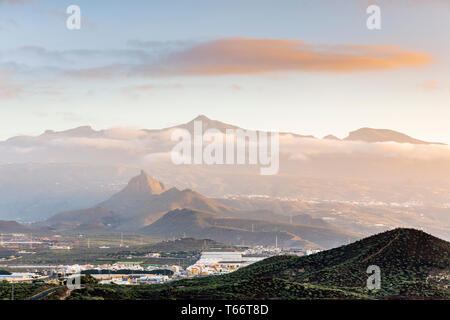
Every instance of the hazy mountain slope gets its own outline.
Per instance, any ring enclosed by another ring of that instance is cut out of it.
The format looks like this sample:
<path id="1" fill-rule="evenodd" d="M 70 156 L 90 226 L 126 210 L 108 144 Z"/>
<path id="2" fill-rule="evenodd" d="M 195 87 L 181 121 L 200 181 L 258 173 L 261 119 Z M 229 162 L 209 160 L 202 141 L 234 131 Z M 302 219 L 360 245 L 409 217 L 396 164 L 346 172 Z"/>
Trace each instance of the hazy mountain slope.
<path id="1" fill-rule="evenodd" d="M 0 219 L 24 221 L 35 221 L 44 220 L 62 211 L 71 210 L 90 207 L 108 198 L 125 186 L 127 182 L 138 170 L 127 166 L 112 166 L 107 164 L 99 165 L 76 163 L 23 163 L 21 164 L 10 164 L 0 165 Z"/>
<path id="2" fill-rule="evenodd" d="M 110 201 L 115 201 L 113 200 L 121 201 L 124 199 L 132 197 L 138 197 L 152 195 L 157 195 L 162 193 L 170 189 L 162 183 L 158 181 L 141 170 L 140 175 L 132 178 L 129 182 L 126 188 L 111 197 Z"/>
<path id="3" fill-rule="evenodd" d="M 320 225 L 334 227 L 366 235 L 370 235 L 401 226 L 405 228 L 419 228 L 445 240 L 450 240 L 450 209 L 446 207 L 440 208 L 421 204 L 419 199 L 423 199 L 423 195 L 412 195 L 415 201 L 402 203 L 388 201 L 391 190 L 387 189 L 383 197 L 387 200 L 382 202 L 377 202 L 365 200 L 360 201 L 340 200 L 312 201 L 298 197 L 294 198 L 244 195 L 238 195 L 217 200 L 217 201 L 237 209 L 233 216 L 250 218 L 281 222 L 289 222 L 291 216 L 293 222 L 301 224 Z M 375 191 L 355 182 L 353 186 L 357 186 L 368 195 Z M 404 190 L 408 189 L 409 185 L 397 186 Z M 336 186 L 336 190 L 343 191 Z M 240 214 L 245 211 L 245 215 Z"/>
<path id="4" fill-rule="evenodd" d="M 7 233 L 23 233 L 30 232 L 31 229 L 30 228 L 19 223 L 15 221 L 6 221 L 0 220 L 0 232 Z"/>
<path id="5" fill-rule="evenodd" d="M 322 219 L 306 213 L 295 212 L 288 215 L 286 214 L 278 214 L 266 209 L 258 209 L 260 210 L 249 211 L 241 210 L 237 210 L 233 212 L 227 213 L 227 216 L 243 219 L 248 219 L 268 221 L 280 223 L 291 223 L 315 226 L 327 227 L 332 228 L 336 228 L 338 227 Z M 217 202 L 222 202 L 220 198 Z"/>
<path id="6" fill-rule="evenodd" d="M 324 136 L 323 139 L 328 140 L 335 140 L 337 141 L 342 140 L 337 137 L 333 135 L 326 135 L 328 136 Z"/>
<path id="7" fill-rule="evenodd" d="M 350 132 L 348 136 L 344 140 L 354 141 L 377 142 L 384 142 L 389 141 L 401 143 L 422 144 L 440 144 L 438 143 L 428 142 L 416 139 L 411 137 L 407 135 L 393 130 L 384 129 L 363 128 Z"/>
<path id="8" fill-rule="evenodd" d="M 348 242 L 357 239 L 359 235 L 332 228 L 327 228 L 304 225 L 272 222 L 267 221 L 225 217 L 217 214 L 187 209 L 170 211 L 159 219 L 150 225 L 141 230 L 146 233 L 157 236 L 178 237 L 185 235 L 190 237 L 201 238 L 209 238 L 221 242 L 238 244 L 267 245 L 274 246 L 276 237 L 279 246 L 312 247 L 319 247 L 328 248 L 340 245 Z"/>
<path id="9" fill-rule="evenodd" d="M 169 188 L 143 171 L 142 170 L 140 175 L 131 179 L 128 185 L 120 192 L 114 195 L 108 200 L 100 204 L 100 206 L 107 207 L 121 215 L 128 217 L 163 212 L 178 208 L 192 208 L 200 210 L 205 210 L 213 212 L 223 212 L 232 211 L 231 208 L 216 202 L 190 189 L 180 190 L 176 188 Z"/>
<path id="10" fill-rule="evenodd" d="M 230 212 L 234 210 L 230 208 L 189 189 L 181 190 L 174 188 L 168 189 L 168 187 L 147 174 L 142 170 L 140 175 L 132 178 L 128 184 L 124 189 L 107 200 L 92 208 L 60 213 L 47 220 L 50 225 L 61 225 L 77 227 L 84 225 L 95 225 L 125 229 L 134 229 L 139 228 L 152 222 L 168 211 L 175 209 L 188 208 L 213 212 Z"/>
<path id="11" fill-rule="evenodd" d="M 202 127 L 203 131 L 210 129 L 217 129 L 221 131 L 221 132 L 225 132 L 227 128 L 228 129 L 239 129 L 239 127 L 216 120 L 209 119 L 209 118 L 204 115 L 200 115 L 195 118 L 187 123 L 168 128 L 162 130 L 180 129 L 184 129 L 189 131 L 190 133 L 194 132 L 194 125 L 196 121 L 201 122 L 202 122 Z"/>
<path id="12" fill-rule="evenodd" d="M 54 216 L 46 221 L 55 227 L 65 225 L 70 226 L 75 224 L 80 225 L 96 223 L 101 223 L 105 225 L 117 226 L 121 221 L 121 217 L 117 213 L 110 209 L 105 207 L 101 206 L 97 207 L 81 210 L 68 211 L 60 213 Z"/>
<path id="13" fill-rule="evenodd" d="M 247 130 L 231 124 L 226 123 L 216 120 L 211 119 L 204 115 L 199 115 L 194 119 L 185 124 L 183 124 L 163 129 L 159 131 L 166 131 L 176 129 L 183 129 L 187 130 L 192 134 L 194 131 L 194 125 L 196 121 L 202 123 L 202 127 L 203 131 L 210 129 L 216 129 L 224 133 L 226 133 L 227 128 L 228 129 L 234 130 L 238 129 Z M 315 138 L 311 135 L 303 135 L 295 133 L 287 132 L 278 132 L 282 137 L 287 135 L 296 137 Z M 253 130 L 256 131 L 258 130 Z"/>

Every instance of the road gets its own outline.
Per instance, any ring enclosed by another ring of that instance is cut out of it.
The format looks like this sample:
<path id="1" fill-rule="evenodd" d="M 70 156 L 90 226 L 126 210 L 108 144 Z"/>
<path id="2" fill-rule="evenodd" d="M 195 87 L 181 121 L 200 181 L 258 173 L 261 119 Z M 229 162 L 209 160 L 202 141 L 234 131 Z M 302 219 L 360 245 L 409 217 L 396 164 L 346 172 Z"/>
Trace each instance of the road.
<path id="1" fill-rule="evenodd" d="M 60 287 L 54 287 L 40 292 L 36 294 L 29 298 L 29 300 L 38 300 L 49 295 L 58 289 Z"/>

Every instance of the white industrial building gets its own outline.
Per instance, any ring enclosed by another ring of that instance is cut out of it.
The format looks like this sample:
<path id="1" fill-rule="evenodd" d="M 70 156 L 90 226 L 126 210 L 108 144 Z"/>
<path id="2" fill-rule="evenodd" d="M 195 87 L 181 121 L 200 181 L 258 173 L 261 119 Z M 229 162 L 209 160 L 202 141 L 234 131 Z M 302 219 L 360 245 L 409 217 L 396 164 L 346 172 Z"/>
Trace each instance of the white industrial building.
<path id="1" fill-rule="evenodd" d="M 242 256 L 241 252 L 203 252 L 199 261 L 196 262 L 196 264 L 209 265 L 218 263 L 224 261 L 241 263 L 242 261 Z"/>

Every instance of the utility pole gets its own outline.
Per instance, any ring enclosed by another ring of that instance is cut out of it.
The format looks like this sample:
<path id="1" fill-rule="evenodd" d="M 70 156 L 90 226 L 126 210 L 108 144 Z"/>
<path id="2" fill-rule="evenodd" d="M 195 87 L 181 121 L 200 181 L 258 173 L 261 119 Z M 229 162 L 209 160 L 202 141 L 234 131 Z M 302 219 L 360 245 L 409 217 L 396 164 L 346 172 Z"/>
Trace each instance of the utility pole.
<path id="1" fill-rule="evenodd" d="M 276 239 L 275 243 L 275 247 L 277 250 L 278 246 L 277 241 L 277 236 L 276 234 L 276 238 L 275 241 Z"/>

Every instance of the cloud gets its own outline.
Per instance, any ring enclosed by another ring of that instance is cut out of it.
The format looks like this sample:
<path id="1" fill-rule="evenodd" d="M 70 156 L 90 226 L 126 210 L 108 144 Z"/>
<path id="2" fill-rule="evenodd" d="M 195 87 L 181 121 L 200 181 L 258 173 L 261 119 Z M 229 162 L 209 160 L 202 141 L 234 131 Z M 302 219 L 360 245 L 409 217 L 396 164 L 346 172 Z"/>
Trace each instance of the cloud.
<path id="1" fill-rule="evenodd" d="M 74 76 L 81 76 L 90 77 L 90 74 L 103 73 L 107 70 L 111 70 L 109 76 L 114 76 L 112 71 L 120 67 L 120 71 L 124 70 L 123 66 L 139 65 L 151 63 L 155 61 L 157 56 L 144 50 L 130 49 L 113 49 L 97 50 L 85 49 L 63 50 L 51 50 L 41 46 L 31 45 L 27 45 L 11 50 L 0 50 L 0 64 L 11 64 L 17 66 L 18 71 L 25 73 L 32 71 L 53 71 L 53 74 L 72 72 Z"/>
<path id="2" fill-rule="evenodd" d="M 343 73 L 361 71 L 375 71 L 396 69 L 406 67 L 419 67 L 431 62 L 431 57 L 423 52 L 408 51 L 396 46 L 342 45 L 314 45 L 296 40 L 233 38 L 226 38 L 199 44 L 181 52 L 172 53 L 157 63 L 142 67 L 138 72 L 144 74 L 179 75 L 204 75 L 255 74 L 269 72 L 286 72 L 290 71 L 311 72 L 334 72 Z"/>
<path id="3" fill-rule="evenodd" d="M 65 11 L 60 9 L 61 8 L 50 8 L 52 9 L 43 10 L 43 12 L 58 19 L 65 21 L 69 15 Z M 91 30 L 96 28 L 98 26 L 83 12 L 82 26 L 85 27 L 89 28 Z"/>
<path id="4" fill-rule="evenodd" d="M 146 163 L 171 163 L 171 152 L 176 142 L 171 139 L 174 129 L 164 130 L 142 130 L 134 128 L 118 127 L 99 131 L 88 130 L 71 131 L 55 132 L 51 131 L 35 137 L 23 136 L 16 137 L 0 143 L 0 163 L 17 162 L 76 162 L 137 165 L 142 161 Z M 361 141 L 340 141 L 299 137 L 288 134 L 281 134 L 280 141 L 281 164 L 286 165 L 293 162 L 296 166 L 309 165 L 333 165 L 336 160 L 351 163 L 355 161 L 369 165 L 379 161 L 392 164 L 412 161 L 416 164 L 450 163 L 450 146 L 444 145 L 418 145 L 405 143 L 387 142 L 370 143 Z M 205 141 L 204 148 L 210 143 Z M 265 145 L 259 145 L 263 150 Z"/>
<path id="5" fill-rule="evenodd" d="M 437 89 L 439 85 L 439 82 L 437 81 L 426 81 L 424 82 L 419 84 L 419 86 L 425 89 L 430 90 Z"/>
<path id="6" fill-rule="evenodd" d="M 106 138 L 110 139 L 125 140 L 134 139 L 138 139 L 142 137 L 145 137 L 147 133 L 143 130 L 138 129 L 130 127 L 114 127 L 116 128 L 111 128 L 104 131 L 104 134 Z"/>
<path id="7" fill-rule="evenodd" d="M 0 0 L 0 4 L 4 3 L 9 4 L 27 4 L 32 3 L 35 1 L 33 0 Z"/>
<path id="8" fill-rule="evenodd" d="M 36 81 L 28 81 L 26 82 L 22 81 L 19 83 L 13 79 L 18 75 L 17 71 L 13 69 L 9 69 L 3 70 L 0 69 L 0 100 L 12 99 L 24 96 L 38 95 L 42 95 L 50 97 L 60 97 L 64 93 L 64 89 L 56 85 L 51 81 L 48 85 L 44 80 Z"/>
<path id="9" fill-rule="evenodd" d="M 10 31 L 19 27 L 19 23 L 16 20 L 12 19 L 7 19 L 3 21 L 0 21 L 0 32 L 3 31 Z"/>
<path id="10" fill-rule="evenodd" d="M 289 135 L 280 136 L 280 152 L 288 155 L 290 159 L 297 160 L 307 160 L 317 156 L 326 155 L 369 156 L 374 159 L 381 158 L 411 159 L 424 161 L 441 159 L 450 160 L 450 146 L 445 145 L 423 144 L 415 144 L 391 142 L 381 142 L 371 143 L 360 141 L 340 141 L 324 139 L 304 138 L 300 138 Z"/>
<path id="11" fill-rule="evenodd" d="M 181 50 L 163 51 L 158 54 L 143 50 L 138 51 L 142 58 L 132 64 L 130 60 L 115 53 L 116 63 L 89 68 L 67 71 L 69 75 L 77 77 L 92 78 L 132 77 L 137 76 L 143 77 L 178 76 L 188 75 L 199 76 L 207 76 L 237 74 L 256 74 L 272 72 L 323 72 L 342 73 L 390 70 L 409 67 L 422 67 L 433 60 L 427 53 L 406 50 L 394 45 L 379 46 L 363 45 L 331 45 L 325 44 L 315 45 L 296 40 L 235 38 L 226 38 L 217 40 L 200 43 L 195 43 Z M 150 42 L 147 47 L 163 45 Z M 134 46 L 146 48 L 146 43 Z"/>
<path id="12" fill-rule="evenodd" d="M 143 157 L 143 161 L 149 163 L 167 162 L 171 161 L 172 153 L 173 152 L 157 152 L 153 153 L 150 153 L 146 155 Z"/>
<path id="13" fill-rule="evenodd" d="M 3 100 L 15 98 L 21 95 L 24 91 L 22 87 L 18 85 L 13 83 L 11 79 L 10 73 L 5 71 L 0 70 L 0 100 Z"/>
<path id="14" fill-rule="evenodd" d="M 77 70 L 70 70 L 65 72 L 66 75 L 70 77 L 79 78 L 105 79 L 108 79 L 116 77 L 120 74 L 123 66 L 119 65 L 112 65 L 108 66 L 104 66 L 95 68 L 89 68 Z"/>
<path id="15" fill-rule="evenodd" d="M 48 147 L 54 147 L 70 149 L 73 148 L 83 148 L 96 149 L 100 152 L 106 149 L 113 150 L 120 152 L 124 151 L 135 152 L 137 153 L 141 147 L 137 141 L 134 141 L 134 143 L 121 139 L 104 138 L 102 137 L 98 138 L 80 137 L 65 137 L 63 138 L 52 139 L 44 144 Z"/>
<path id="16" fill-rule="evenodd" d="M 149 84 L 145 84 L 134 86 L 126 87 L 126 89 L 140 91 L 145 91 L 152 90 L 156 88 L 173 89 L 178 89 L 183 88 L 183 85 L 178 83 L 174 83 L 176 84 L 169 84 L 163 85 L 159 84 L 157 85 Z"/>
<path id="17" fill-rule="evenodd" d="M 179 89 L 183 88 L 183 85 L 179 83 L 174 83 L 176 84 L 144 84 L 124 87 L 121 89 L 122 93 L 132 98 L 136 99 L 141 97 L 141 95 L 158 89 Z"/>
<path id="18" fill-rule="evenodd" d="M 163 52 L 166 51 L 170 51 L 186 49 L 187 47 L 191 47 L 196 42 L 187 40 L 171 41 L 144 41 L 136 39 L 132 39 L 127 42 L 127 45 L 134 48 L 159 51 Z"/>

